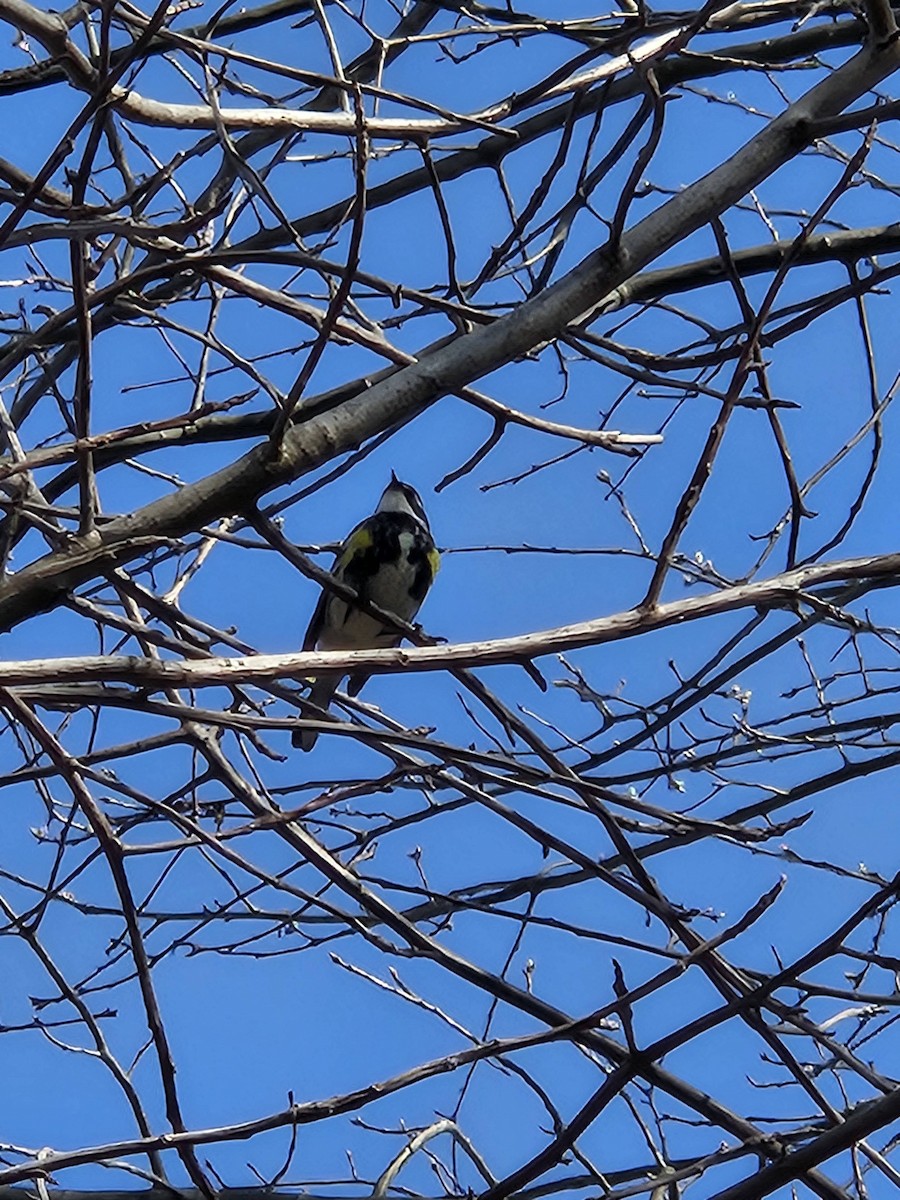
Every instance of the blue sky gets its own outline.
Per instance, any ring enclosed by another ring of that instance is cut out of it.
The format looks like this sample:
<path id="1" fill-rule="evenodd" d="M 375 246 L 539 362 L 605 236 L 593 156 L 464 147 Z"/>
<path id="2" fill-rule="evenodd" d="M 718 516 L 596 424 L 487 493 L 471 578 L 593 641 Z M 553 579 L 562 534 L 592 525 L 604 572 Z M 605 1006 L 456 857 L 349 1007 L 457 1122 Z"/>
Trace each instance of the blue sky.
<path id="1" fill-rule="evenodd" d="M 468 1044 L 459 1026 L 482 1038 L 488 998 L 435 964 L 386 952 L 303 912 L 292 929 L 279 920 L 301 903 L 266 886 L 253 894 L 256 919 L 235 896 L 252 875 L 195 846 L 173 855 L 174 825 L 138 823 L 124 838 L 131 847 L 164 846 L 127 859 L 134 894 L 146 901 L 145 931 L 186 1121 L 192 1129 L 250 1120 L 299 1102 L 341 1094 Z M 447 396 L 334 481 L 283 509 L 283 532 L 304 547 L 333 544 L 373 508 L 392 470 L 422 492 L 441 549 L 441 572 L 421 614 L 427 632 L 458 642 L 539 631 L 628 609 L 641 600 L 652 570 L 614 496 L 597 476 L 607 471 L 654 552 L 664 537 L 719 403 L 711 397 L 634 388 L 610 419 L 610 427 L 665 440 L 631 468 L 627 459 L 584 448 L 553 466 L 531 470 L 575 445 L 514 426 L 478 467 L 436 495 L 434 486 L 475 452 L 491 421 L 461 400 Z M 652 774 L 668 750 L 719 736 L 723 753 L 741 748 L 737 717 L 777 732 L 814 722 L 810 667 L 823 676 L 846 670 L 847 682 L 828 685 L 833 699 L 860 687 L 857 661 L 844 629 L 825 625 L 743 671 L 694 706 L 657 741 L 617 751 L 641 727 L 637 707 L 660 709 L 662 699 L 752 618 L 749 610 L 567 655 L 619 720 L 586 744 L 610 758 L 590 774 L 619 792 L 622 816 L 631 798 L 711 820 L 893 745 L 822 749 L 813 754 L 748 753 L 741 763 L 692 772 L 685 757 L 667 774 Z M 789 882 L 779 902 L 746 933 L 731 954 L 746 970 L 774 971 L 825 936 L 873 891 L 859 866 L 889 878 L 896 867 L 893 775 L 889 771 L 795 802 L 772 818 L 811 816 L 799 827 L 756 847 L 719 838 L 653 855 L 646 861 L 664 894 L 694 913 L 703 937 L 732 922 L 785 873 Z M 369 854 L 356 865 L 373 890 L 401 910 L 420 902 L 420 869 L 438 894 L 573 869 L 494 812 L 424 786 L 379 785 L 316 813 L 306 826 L 346 861 L 364 844 Z M 540 891 L 533 914 L 540 919 L 517 941 L 528 889 L 493 901 L 494 912 L 457 912 L 440 942 L 577 1017 L 610 1002 L 614 955 L 632 987 L 667 966 L 667 932 L 638 906 L 597 881 Z M 156 1064 L 127 954 L 108 870 L 101 860 L 41 917 L 41 940 L 72 984 L 82 985 L 119 1060 L 132 1074 L 155 1129 L 166 1129 Z M 132 1136 L 134 1122 L 108 1072 L 87 1053 L 84 1030 L 62 1027 L 74 1050 L 32 1028 L 3 1037 L 4 1074 L 17 1082 L 0 1101 L 0 1128 L 5 1144 L 64 1150 Z M 793 405 L 779 414 L 801 484 L 849 442 L 870 412 L 866 360 L 857 315 L 847 304 L 765 349 L 772 392 Z M 679 546 L 733 581 L 748 575 L 790 500 L 767 414 L 745 408 L 734 415 L 710 482 Z M 658 151 L 644 173 L 652 187 L 631 205 L 629 225 L 734 152 L 791 96 L 803 93 L 814 73 L 807 70 L 700 80 L 721 102 L 676 88 Z M 318 590 L 269 548 L 218 543 L 179 598 L 183 610 L 269 654 L 299 647 Z M 97 335 L 93 366 L 95 432 L 181 414 L 192 399 L 174 349 L 195 367 L 200 351 L 174 329 L 168 345 L 143 322 Z M 349 1179 L 348 1151 L 361 1179 L 374 1181 L 403 1143 L 403 1131 L 456 1111 L 462 1071 L 377 1102 L 363 1117 L 389 1135 L 340 1117 L 301 1129 L 288 1181 L 315 1184 Z M 502 46 L 453 66 L 433 42 L 398 60 L 385 79 L 396 89 L 468 112 L 542 78 L 579 48 L 547 35 Z M 567 380 L 552 349 L 510 364 L 475 383 L 519 410 L 595 429 L 623 390 L 623 378 L 565 349 Z M 685 1046 L 664 1065 L 734 1108 L 785 1119 L 810 1117 L 812 1101 L 789 1090 L 760 1089 L 752 1081 L 779 1082 L 778 1070 L 760 1059 L 763 1043 L 733 1023 Z M 286 808 L 319 795 L 333 781 L 378 780 L 391 763 L 346 737 L 323 737 L 310 758 L 290 752 L 287 728 L 262 734 L 271 754 L 225 733 L 222 748 Z M 480 1064 L 458 1121 L 497 1177 L 502 1177 L 548 1141 L 549 1115 L 523 1080 L 490 1064 Z M 423 290 L 446 278 L 447 250 L 432 197 L 425 190 L 366 216 L 361 266 L 370 273 Z M 489 752 L 502 731 L 481 712 L 490 737 L 466 713 L 459 684 L 446 673 L 374 677 L 361 697 L 410 727 Z M 735 249 L 792 237 L 840 177 L 841 164 L 807 153 L 759 187 L 757 210 L 727 213 L 727 235 Z M 672 297 L 689 316 L 652 307 L 600 317 L 593 332 L 662 355 L 704 342 L 703 323 L 727 330 L 741 321 L 727 284 Z M 17 912 L 28 908 L 53 869 L 45 800 L 30 781 L 3 784 L 7 810 L 0 892 Z M 516 666 L 481 675 L 494 692 L 558 748 L 558 730 L 581 739 L 601 725 L 596 706 L 580 702 L 564 663 L 540 660 L 546 693 Z M 231 296 L 223 299 L 217 334 L 287 390 L 302 364 L 308 329 L 271 310 Z M 62 86 L 1 95 L 0 155 L 36 171 L 82 102 Z M 489 169 L 443 188 L 458 251 L 458 277 L 471 280 L 510 226 L 497 178 Z M 346 196 L 353 184 L 346 158 L 302 164 L 325 145 L 344 155 L 342 140 L 307 137 L 267 177 L 267 186 L 292 220 Z M 829 558 L 896 549 L 894 413 L 884 414 L 884 452 L 861 516 Z M 525 1050 L 518 1058 L 568 1119 L 602 1081 L 602 1066 L 570 1043 Z M 501 791 L 499 799 L 596 860 L 612 853 L 606 834 L 561 789 Z M 62 607 L 18 626 L 1 641 L 7 660 L 100 653 L 95 624 Z M 871 433 L 808 497 L 814 511 L 800 538 L 800 558 L 824 544 L 844 520 L 869 464 Z M 41 1000 L 54 996 L 49 979 L 20 937 L 0 938 L 0 1026 L 28 1024 Z M 696 968 L 634 1012 L 639 1040 L 652 1041 L 719 1002 Z M 160 802 L 181 793 L 196 763 L 184 744 L 111 763 L 121 781 Z M 35 266 L 25 247 L 0 248 L 2 330 L 17 332 L 17 304 L 35 326 L 44 306 L 65 307 L 66 293 L 22 283 Z M 109 707 L 94 733 L 89 712 L 73 714 L 59 736 L 72 755 L 173 728 L 170 720 Z M 605 239 L 605 224 L 633 163 L 633 153 L 617 162 L 576 219 L 555 271 L 558 278 Z M 230 1186 L 277 1172 L 288 1146 L 288 1130 L 200 1150 Z M 866 164 L 882 181 L 852 187 L 829 217 L 851 228 L 894 220 L 892 145 L 877 146 Z M 607 1173 L 651 1159 L 620 1099 L 585 1135 L 580 1147 Z M 233 39 L 242 49 L 321 71 L 331 70 L 318 29 L 288 22 Z M 122 464 L 101 472 L 102 511 L 129 512 L 170 491 L 173 480 Z M 268 829 L 232 842 L 259 870 L 290 871 L 291 883 L 315 895 L 324 882 Z M 884 399 L 898 370 L 894 298 L 887 293 L 865 301 L 878 373 L 876 394 Z M 153 470 L 195 483 L 247 448 L 245 443 L 167 450 L 146 457 Z M 382 367 L 373 353 L 345 344 L 330 347 L 313 377 L 316 394 Z M 387 299 L 356 298 L 409 354 L 452 330 L 430 313 L 393 328 Z M 523 148 L 504 164 L 511 192 L 521 210 L 553 160 L 556 140 Z M 798 268 L 779 295 L 776 310 L 844 285 L 843 266 Z M 722 1134 L 693 1128 L 676 1101 L 663 1101 L 673 1157 L 715 1149 Z M 548 216 L 570 196 L 592 121 L 576 123 L 569 160 L 539 212 Z M 320 277 L 258 264 L 251 276 L 323 306 Z M 193 97 L 171 66 L 155 58 L 134 85 L 145 94 L 176 101 Z M 19 431 L 27 449 L 59 434 L 60 416 L 51 396 Z M 205 399 L 222 402 L 248 385 L 215 354 Z M 616 141 L 636 104 L 614 106 L 600 124 L 592 164 Z M 410 148 L 376 158 L 369 183 L 380 183 L 422 163 Z M 422 1155 L 404 1169 L 400 1182 L 422 1194 L 439 1194 L 440 1180 Z M 225 830 L 246 820 L 219 781 L 203 781 L 188 799 L 226 803 Z M 489 284 L 471 302 L 508 306 L 521 297 L 521 273 Z M 178 175 L 187 195 L 204 187 L 221 158 L 217 147 Z M 540 1027 L 523 1013 L 500 1004 L 489 1035 L 520 1035 Z M 897 606 L 890 590 L 870 594 L 854 611 L 890 627 Z M 666 255 L 654 267 L 715 254 L 706 228 Z M 365 48 L 365 38 L 329 4 L 344 62 Z M 142 129 L 137 132 L 162 161 L 185 142 L 182 132 Z M 111 1172 L 95 1165 L 65 1171 L 65 1187 L 114 1185 Z M 164 317 L 202 329 L 206 311 L 195 297 L 170 304 Z M 119 819 L 129 814 L 114 781 L 90 780 L 93 796 Z M 38 243 L 51 274 L 68 277 L 68 249 L 61 240 Z M 788 614 L 772 614 L 732 658 L 787 627 Z M 695 595 L 709 587 L 673 570 L 665 600 Z M 895 649 L 889 637 L 865 642 L 889 683 Z M 174 559 L 139 580 L 162 595 L 174 582 Z M 16 547 L 14 570 L 44 552 L 32 532 Z M 27 64 L 8 36 L 0 44 L 0 72 Z M 575 547 L 590 554 L 510 553 L 485 547 Z M 743 1176 L 747 1164 L 720 1168 L 704 1196 Z M 257 211 L 245 210 L 230 236 L 233 244 L 257 230 Z M 825 1022 L 843 1007 L 839 998 L 810 1001 L 810 1012 Z M 875 1056 L 889 1073 L 896 1042 L 888 1025 Z M 861 699 L 852 712 L 892 711 L 890 694 Z M 89 837 L 66 846 L 66 871 L 93 850 Z M 368 19 L 384 33 L 393 21 L 387 4 L 369 5 Z M 821 981 L 847 988 L 842 959 L 821 970 Z M 439 1013 L 397 996 L 392 972 Z M 751 303 L 762 303 L 770 276 L 745 281 Z M 9 732 L 1 739 L 6 772 L 21 764 Z M 346 229 L 321 253 L 340 262 L 348 249 Z M 271 92 L 289 86 L 250 69 L 240 73 Z M 172 193 L 161 196 L 152 214 L 165 221 L 177 210 Z M 783 536 L 760 577 L 785 569 Z M 273 505 L 307 487 L 314 477 L 266 496 Z M 702 380 L 726 391 L 731 362 Z M 195 698 L 210 709 L 230 702 L 222 689 Z M 865 981 L 870 992 L 892 990 L 888 971 Z M 743 42 L 773 31 L 733 33 L 706 43 Z M 43 1019 L 72 1014 L 66 1003 L 38 1007 Z M 65 784 L 53 779 L 46 795 L 64 809 Z M 819 1080 L 834 1105 L 844 1104 L 834 1078 Z M 593 16 L 593 6 L 567 3 L 565 17 Z M 632 828 L 637 847 L 657 838 L 657 830 Z M 180 26 L 209 16 L 205 5 L 179 17 Z M 855 1078 L 846 1083 L 851 1101 L 870 1095 Z M 7 406 L 16 398 L 16 376 L 3 381 Z M 479 1188 L 477 1175 L 462 1165 L 460 1179 Z M 850 1160 L 831 1165 L 842 1183 Z M 138 170 L 149 161 L 129 142 Z M 859 135 L 834 140 L 851 152 Z"/>

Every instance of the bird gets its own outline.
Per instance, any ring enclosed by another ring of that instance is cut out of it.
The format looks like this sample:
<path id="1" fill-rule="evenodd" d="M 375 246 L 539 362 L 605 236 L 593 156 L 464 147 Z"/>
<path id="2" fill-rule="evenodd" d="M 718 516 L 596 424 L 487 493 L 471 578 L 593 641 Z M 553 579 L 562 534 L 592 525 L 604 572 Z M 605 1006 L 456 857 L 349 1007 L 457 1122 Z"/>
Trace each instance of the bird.
<path id="1" fill-rule="evenodd" d="M 360 598 L 408 623 L 416 616 L 440 566 L 440 559 L 422 501 L 414 487 L 400 480 L 392 470 L 390 482 L 384 490 L 374 512 L 354 527 L 337 551 L 331 573 L 335 579 L 353 589 Z M 347 650 L 385 648 L 398 646 L 404 634 L 335 593 L 323 588 L 302 643 L 302 650 Z M 307 701 L 324 711 L 328 708 L 342 678 L 334 675 L 313 680 Z M 292 745 L 308 752 L 314 747 L 319 733 L 306 729 L 293 732 Z M 368 674 L 351 675 L 347 691 L 354 697 L 366 682 Z"/>

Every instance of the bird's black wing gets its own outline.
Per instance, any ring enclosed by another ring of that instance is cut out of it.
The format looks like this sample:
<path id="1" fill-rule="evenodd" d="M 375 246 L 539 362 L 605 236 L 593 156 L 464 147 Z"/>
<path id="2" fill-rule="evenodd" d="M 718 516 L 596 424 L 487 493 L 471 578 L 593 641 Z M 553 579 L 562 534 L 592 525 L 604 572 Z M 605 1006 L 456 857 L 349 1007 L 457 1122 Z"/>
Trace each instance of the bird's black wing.
<path id="1" fill-rule="evenodd" d="M 328 591 L 322 589 L 303 640 L 302 651 L 312 651 L 316 649 L 316 645 L 321 634 L 324 622 L 326 605 L 328 600 Z"/>
<path id="2" fill-rule="evenodd" d="M 359 582 L 353 577 L 355 573 L 354 567 L 359 566 L 371 552 L 372 537 L 360 539 L 358 534 L 370 525 L 372 518 L 367 518 L 356 525 L 342 544 L 331 567 L 331 574 L 358 590 Z M 328 602 L 331 594 L 327 588 L 323 587 L 303 640 L 302 649 L 306 651 L 314 650 L 323 630 Z"/>

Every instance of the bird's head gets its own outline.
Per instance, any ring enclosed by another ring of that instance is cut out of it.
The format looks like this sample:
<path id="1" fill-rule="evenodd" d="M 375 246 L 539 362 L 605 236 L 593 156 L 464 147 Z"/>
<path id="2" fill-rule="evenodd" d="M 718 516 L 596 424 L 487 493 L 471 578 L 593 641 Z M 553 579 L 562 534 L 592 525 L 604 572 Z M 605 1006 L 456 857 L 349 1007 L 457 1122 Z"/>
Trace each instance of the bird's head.
<path id="1" fill-rule="evenodd" d="M 399 512 L 408 514 L 423 525 L 426 529 L 430 529 L 428 519 L 421 499 L 417 491 L 410 485 L 398 479 L 392 471 L 391 480 L 382 495 L 377 507 L 377 512 Z"/>

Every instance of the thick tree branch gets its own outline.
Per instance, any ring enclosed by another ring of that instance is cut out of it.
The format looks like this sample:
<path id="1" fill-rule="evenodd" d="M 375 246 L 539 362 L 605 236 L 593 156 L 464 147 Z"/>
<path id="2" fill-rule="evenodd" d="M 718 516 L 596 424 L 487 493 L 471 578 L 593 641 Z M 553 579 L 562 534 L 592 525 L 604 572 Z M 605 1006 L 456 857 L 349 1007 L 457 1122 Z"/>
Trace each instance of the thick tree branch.
<path id="1" fill-rule="evenodd" d="M 116 681 L 140 686 L 191 687 L 228 683 L 239 684 L 332 671 L 345 674 L 352 670 L 366 673 L 424 671 L 481 667 L 519 662 L 548 654 L 557 654 L 619 640 L 747 608 L 792 611 L 817 601 L 813 589 L 829 585 L 863 584 L 893 587 L 900 583 L 900 553 L 803 567 L 766 580 L 727 587 L 703 596 L 659 604 L 648 610 L 642 608 L 537 633 L 478 642 L 379 650 L 314 652 L 181 661 L 105 656 L 0 663 L 0 682 L 5 686 L 57 683 Z"/>

